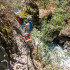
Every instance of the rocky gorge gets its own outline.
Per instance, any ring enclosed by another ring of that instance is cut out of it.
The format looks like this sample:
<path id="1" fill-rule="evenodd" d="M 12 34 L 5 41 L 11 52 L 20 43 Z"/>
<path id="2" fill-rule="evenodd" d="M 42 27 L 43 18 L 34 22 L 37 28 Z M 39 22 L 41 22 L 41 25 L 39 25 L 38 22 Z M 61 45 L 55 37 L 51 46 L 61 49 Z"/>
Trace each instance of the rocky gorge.
<path id="1" fill-rule="evenodd" d="M 40 66 L 40 68 L 36 67 L 39 69 L 37 70 L 47 70 L 45 69 L 49 70 L 53 68 L 55 69 L 53 70 L 58 70 L 60 67 L 62 70 L 64 69 L 65 70 L 68 70 L 70 66 L 70 61 L 69 63 L 70 56 L 69 58 L 70 52 L 69 54 L 70 48 L 70 20 L 69 16 L 68 19 L 64 20 L 66 23 L 64 26 L 60 26 L 62 27 L 61 31 L 60 29 L 56 29 L 56 25 L 59 25 L 59 23 L 54 25 L 55 24 L 51 24 L 52 22 L 50 24 L 50 22 L 52 18 L 55 14 L 55 12 L 54 12 L 58 7 L 54 1 L 53 3 L 49 3 L 48 6 L 47 4 L 45 10 L 42 6 L 39 10 L 40 10 L 39 13 L 40 22 L 43 22 L 41 21 L 45 18 L 43 17 L 47 17 L 49 18 L 45 19 L 49 21 L 46 21 L 46 25 L 44 26 L 47 26 L 44 31 L 44 32 L 47 31 L 46 33 L 42 33 L 42 30 L 38 31 L 34 32 L 31 33 L 31 37 L 33 34 L 33 37 L 35 41 L 36 47 L 36 51 L 34 53 L 35 56 L 34 57 L 35 61 L 36 59 L 35 64 L 36 62 L 38 67 L 38 63 Z M 14 12 L 5 6 L 3 5 L 1 5 L 0 12 L 0 69 L 4 70 L 7 69 L 7 65 L 6 62 L 9 62 L 9 69 L 10 67 L 13 68 L 15 70 L 21 70 L 19 69 L 23 70 L 23 69 L 27 70 L 28 67 L 26 67 L 28 66 L 23 64 L 27 64 L 27 55 L 26 57 L 27 53 L 26 50 L 28 50 L 24 47 L 23 49 L 23 45 L 24 45 L 22 41 L 22 38 L 21 40 L 19 36 L 20 34 L 23 35 L 24 33 L 24 32 L 21 28 L 18 22 L 16 21 Z M 46 42 L 47 38 L 50 43 L 50 47 L 56 47 L 53 50 L 48 52 L 48 47 L 44 45 L 47 45 L 41 41 L 41 38 L 39 41 L 39 36 L 42 35 L 42 34 L 46 36 L 43 36 L 44 39 L 45 37 L 44 42 Z M 29 63 L 28 63 L 30 70 L 35 70 L 34 66 L 33 65 L 29 55 L 28 56 Z M 35 53 L 37 52 L 37 46 L 39 46 L 39 50 L 38 50 L 40 54 Z M 48 37 L 47 33 L 49 33 L 50 31 L 50 37 Z M 14 58 L 12 59 L 16 61 L 15 62 L 9 59 L 11 59 Z M 52 67 L 51 65 L 50 67 L 50 63 L 54 66 Z M 55 20 L 58 18 L 54 18 Z M 17 56 L 19 55 L 21 54 L 21 56 Z M 38 62 L 36 61 L 39 61 L 39 64 Z M 57 63 L 58 61 L 59 63 L 59 64 Z M 66 54 L 64 53 L 67 52 Z M 64 68 L 64 66 L 65 66 L 65 69 Z M 39 31 L 38 32 L 38 33 L 36 32 Z M 35 35 L 39 35 L 37 36 Z M 68 66 L 66 66 L 64 65 L 66 65 Z M 49 25 L 51 26 L 48 26 Z M 50 30 L 51 29 L 53 30 Z M 14 64 L 16 65 L 13 65 Z"/>

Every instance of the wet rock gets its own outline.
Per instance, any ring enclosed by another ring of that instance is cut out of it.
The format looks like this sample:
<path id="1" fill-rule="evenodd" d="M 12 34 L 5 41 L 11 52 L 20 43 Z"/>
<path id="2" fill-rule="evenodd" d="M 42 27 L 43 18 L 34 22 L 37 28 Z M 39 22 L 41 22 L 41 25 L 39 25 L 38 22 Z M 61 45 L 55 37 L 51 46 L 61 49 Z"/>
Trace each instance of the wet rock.
<path id="1" fill-rule="evenodd" d="M 66 41 L 64 44 L 64 49 L 68 49 L 66 50 L 70 51 L 70 41 Z"/>

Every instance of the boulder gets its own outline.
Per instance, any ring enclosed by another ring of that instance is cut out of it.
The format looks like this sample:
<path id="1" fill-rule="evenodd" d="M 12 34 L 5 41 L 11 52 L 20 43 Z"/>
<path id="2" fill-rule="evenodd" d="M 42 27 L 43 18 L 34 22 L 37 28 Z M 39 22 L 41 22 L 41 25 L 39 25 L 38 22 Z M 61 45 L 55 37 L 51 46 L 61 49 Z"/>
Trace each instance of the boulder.
<path id="1" fill-rule="evenodd" d="M 64 44 L 64 49 L 68 49 L 66 50 L 70 51 L 70 41 L 66 41 Z"/>
<path id="2" fill-rule="evenodd" d="M 60 36 L 66 36 L 70 37 L 70 17 L 68 20 L 68 24 L 66 24 L 60 32 Z"/>
<path id="3" fill-rule="evenodd" d="M 45 6 L 45 9 L 43 5 L 39 10 L 39 18 L 42 18 L 49 15 L 50 13 L 54 14 L 54 12 L 57 8 L 57 4 L 54 2 L 50 3 Z"/>

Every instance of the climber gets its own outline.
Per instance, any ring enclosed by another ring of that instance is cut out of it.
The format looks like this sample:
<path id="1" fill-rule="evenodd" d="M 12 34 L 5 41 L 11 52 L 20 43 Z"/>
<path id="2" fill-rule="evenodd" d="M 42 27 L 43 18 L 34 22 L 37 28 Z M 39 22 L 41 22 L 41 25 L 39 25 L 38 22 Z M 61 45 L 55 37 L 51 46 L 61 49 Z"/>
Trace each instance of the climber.
<path id="1" fill-rule="evenodd" d="M 31 59 L 33 59 L 32 55 L 34 47 L 33 42 L 32 44 L 32 39 L 30 39 L 30 34 L 29 33 L 25 33 L 22 37 L 21 35 L 20 37 L 25 40 L 26 43 L 28 48 L 30 48 L 30 55 Z"/>
<path id="2" fill-rule="evenodd" d="M 19 23 L 22 29 L 24 28 L 24 20 L 18 16 L 16 16 L 16 19 Z"/>
<path id="3" fill-rule="evenodd" d="M 27 20 L 28 21 L 25 27 L 25 30 L 31 32 L 33 28 L 31 20 L 33 19 L 29 16 L 28 15 Z"/>
<path id="4" fill-rule="evenodd" d="M 28 23 L 26 23 L 25 28 L 25 32 L 29 33 L 30 28 L 30 24 Z"/>

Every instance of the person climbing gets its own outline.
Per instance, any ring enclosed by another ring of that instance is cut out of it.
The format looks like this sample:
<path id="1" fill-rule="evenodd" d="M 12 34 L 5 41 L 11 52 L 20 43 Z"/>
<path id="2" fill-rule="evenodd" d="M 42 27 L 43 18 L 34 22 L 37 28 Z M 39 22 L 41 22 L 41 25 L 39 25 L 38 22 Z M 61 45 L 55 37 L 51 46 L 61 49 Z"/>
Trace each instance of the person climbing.
<path id="1" fill-rule="evenodd" d="M 22 36 L 20 36 L 21 38 L 25 40 L 26 43 L 28 48 L 30 48 L 30 56 L 32 60 L 33 58 L 32 56 L 34 47 L 32 40 L 31 38 L 30 40 L 30 33 L 26 33 Z"/>
<path id="2" fill-rule="evenodd" d="M 24 29 L 24 22 L 23 18 L 21 18 L 18 16 L 16 16 L 16 19 L 19 23 L 22 29 Z"/>
<path id="3" fill-rule="evenodd" d="M 25 32 L 28 33 L 29 33 L 30 28 L 30 24 L 28 23 L 26 23 L 25 28 Z"/>
<path id="4" fill-rule="evenodd" d="M 27 18 L 27 22 L 28 21 L 25 27 L 25 32 L 28 31 L 26 32 L 30 32 L 34 29 L 33 28 L 31 20 L 32 19 L 29 15 Z"/>

